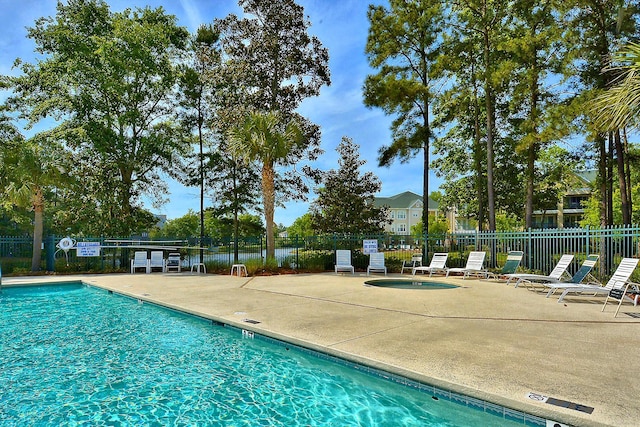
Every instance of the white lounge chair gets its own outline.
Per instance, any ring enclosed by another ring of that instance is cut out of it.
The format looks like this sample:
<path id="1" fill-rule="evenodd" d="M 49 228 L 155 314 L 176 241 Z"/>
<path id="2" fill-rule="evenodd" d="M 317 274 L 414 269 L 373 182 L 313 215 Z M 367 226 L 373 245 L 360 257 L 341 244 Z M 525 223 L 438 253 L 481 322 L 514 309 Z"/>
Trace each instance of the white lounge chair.
<path id="1" fill-rule="evenodd" d="M 165 272 L 165 262 L 164 258 L 163 251 L 153 251 L 152 250 L 151 255 L 149 262 L 149 273 L 153 271 L 154 268 L 158 268 L 163 272 Z"/>
<path id="2" fill-rule="evenodd" d="M 515 273 L 519 266 L 523 257 L 523 251 L 510 251 L 507 256 L 507 259 L 502 269 L 499 273 L 494 273 L 488 272 L 486 278 L 489 279 L 494 279 L 498 281 L 507 279 L 508 275 Z"/>
<path id="3" fill-rule="evenodd" d="M 529 288 L 541 287 L 549 289 L 546 296 L 547 298 L 554 294 L 559 289 L 565 289 L 571 287 L 583 285 L 595 285 L 600 286 L 599 282 L 590 273 L 599 259 L 599 255 L 589 255 L 582 264 L 581 266 L 571 279 L 566 281 L 551 281 L 547 280 L 543 281 L 537 281 L 525 279 L 520 282 L 525 284 Z M 584 283 L 585 279 L 589 281 Z"/>
<path id="4" fill-rule="evenodd" d="M 410 261 L 406 260 L 403 261 L 403 264 L 401 270 L 401 274 L 403 274 L 405 268 L 411 269 L 411 270 L 415 267 L 422 266 L 422 255 L 420 254 L 416 254 L 412 256 Z"/>
<path id="5" fill-rule="evenodd" d="M 180 254 L 178 253 L 169 253 L 166 263 L 165 267 L 165 271 L 168 272 L 172 270 L 176 270 L 177 272 L 181 272 L 181 261 Z"/>
<path id="6" fill-rule="evenodd" d="M 448 257 L 448 253 L 434 253 L 429 266 L 417 266 L 412 269 L 412 275 L 414 275 L 419 271 L 424 273 L 429 272 L 430 278 L 434 272 L 437 272 L 446 274 L 447 269 L 446 266 L 446 262 Z"/>
<path id="7" fill-rule="evenodd" d="M 474 275 L 486 277 L 487 271 L 483 267 L 483 265 L 486 254 L 484 251 L 470 251 L 467 261 L 466 266 L 462 268 L 448 268 L 446 272 L 446 276 L 448 277 L 450 273 L 459 273 L 463 274 L 463 279 L 467 278 L 472 274 Z"/>
<path id="8" fill-rule="evenodd" d="M 524 279 L 532 282 L 539 281 L 543 282 L 546 281 L 559 281 L 567 274 L 567 269 L 573 260 L 574 255 L 568 254 L 564 254 L 549 275 L 532 274 L 522 273 L 516 273 L 505 275 L 508 277 L 507 284 L 515 280 L 515 287 L 517 287 Z"/>
<path id="9" fill-rule="evenodd" d="M 382 252 L 370 253 L 369 267 L 368 265 L 367 270 L 367 276 L 372 272 L 384 272 L 385 276 L 387 275 L 387 269 L 385 265 L 384 253 Z"/>
<path id="10" fill-rule="evenodd" d="M 134 253 L 134 257 L 131 261 L 131 274 L 135 273 L 136 269 L 143 268 L 145 269 L 145 273 L 149 273 L 149 261 L 147 257 L 147 251 L 137 251 Z"/>
<path id="11" fill-rule="evenodd" d="M 336 258 L 335 269 L 336 275 L 340 271 L 350 271 L 354 275 L 354 268 L 351 262 L 351 250 L 336 250 Z"/>
<path id="12" fill-rule="evenodd" d="M 576 285 L 565 288 L 558 301 L 558 302 L 562 302 L 568 293 L 587 293 L 595 295 L 608 295 L 612 289 L 623 289 L 628 282 L 631 275 L 637 266 L 639 259 L 633 258 L 623 258 L 614 273 L 605 286 L 591 285 Z"/>

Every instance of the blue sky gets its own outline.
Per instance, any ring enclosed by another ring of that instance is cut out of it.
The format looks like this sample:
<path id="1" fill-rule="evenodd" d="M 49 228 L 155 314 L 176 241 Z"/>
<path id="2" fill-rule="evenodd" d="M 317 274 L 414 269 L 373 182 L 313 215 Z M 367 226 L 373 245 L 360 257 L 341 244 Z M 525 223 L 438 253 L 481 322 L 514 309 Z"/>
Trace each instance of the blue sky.
<path id="1" fill-rule="evenodd" d="M 389 128 L 392 118 L 387 116 L 379 109 L 370 109 L 364 106 L 362 98 L 362 86 L 367 75 L 375 72 L 369 67 L 364 51 L 369 25 L 366 14 L 369 0 L 296 0 L 304 8 L 311 21 L 310 33 L 318 37 L 329 51 L 332 86 L 322 88 L 320 96 L 304 100 L 298 111 L 320 126 L 322 131 L 322 147 L 325 152 L 314 165 L 323 170 L 338 168 L 336 148 L 343 136 L 347 136 L 360 146 L 360 157 L 367 162 L 361 171 L 372 171 L 382 182 L 381 196 L 389 196 L 406 191 L 422 194 L 422 155 L 405 164 L 395 163 L 389 168 L 378 168 L 377 163 L 377 154 L 380 147 L 389 144 L 391 135 Z M 55 15 L 56 0 L 0 0 L 0 8 L 3 12 L 0 16 L 0 74 L 15 74 L 11 67 L 14 60 L 19 57 L 28 62 L 34 59 L 34 44 L 26 35 L 26 27 L 32 26 L 37 18 Z M 120 11 L 128 7 L 161 6 L 169 13 L 177 16 L 179 24 L 194 32 L 201 23 L 210 23 L 215 18 L 221 18 L 231 13 L 242 14 L 236 0 L 110 0 L 111 11 Z M 166 214 L 170 219 L 184 215 L 190 209 L 197 211 L 199 207 L 199 188 L 184 188 L 176 182 L 169 181 L 169 200 L 164 206 L 150 209 L 157 213 Z M 288 226 L 298 217 L 307 212 L 309 203 L 296 202 L 277 208 L 275 214 L 275 221 Z M 441 181 L 430 173 L 430 192 L 435 191 Z"/>

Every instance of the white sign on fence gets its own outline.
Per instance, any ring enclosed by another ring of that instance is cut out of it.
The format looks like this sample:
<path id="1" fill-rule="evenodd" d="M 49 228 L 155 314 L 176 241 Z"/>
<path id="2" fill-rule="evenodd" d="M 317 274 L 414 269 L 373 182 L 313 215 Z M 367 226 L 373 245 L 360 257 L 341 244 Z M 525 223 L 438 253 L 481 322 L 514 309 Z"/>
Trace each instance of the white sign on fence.
<path id="1" fill-rule="evenodd" d="M 378 252 L 378 243 L 377 239 L 371 239 L 369 240 L 363 240 L 363 254 L 369 254 Z"/>
<path id="2" fill-rule="evenodd" d="M 77 242 L 76 245 L 77 253 L 77 257 L 96 257 L 100 256 L 100 249 L 101 247 L 100 242 Z"/>

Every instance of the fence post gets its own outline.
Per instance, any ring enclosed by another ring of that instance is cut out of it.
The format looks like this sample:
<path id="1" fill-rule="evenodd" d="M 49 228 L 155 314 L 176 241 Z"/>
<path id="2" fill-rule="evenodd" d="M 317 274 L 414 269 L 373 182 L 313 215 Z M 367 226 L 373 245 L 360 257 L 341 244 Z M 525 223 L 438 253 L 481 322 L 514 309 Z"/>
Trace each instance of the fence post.
<path id="1" fill-rule="evenodd" d="M 53 272 L 55 268 L 55 236 L 50 236 L 45 237 L 46 253 L 46 270 L 49 272 Z"/>
<path id="2" fill-rule="evenodd" d="M 527 245 L 528 249 L 527 251 L 528 253 L 527 267 L 530 269 L 532 268 L 532 231 L 530 226 L 528 229 L 527 239 L 528 239 Z"/>
<path id="3" fill-rule="evenodd" d="M 299 248 L 298 239 L 298 235 L 296 235 L 295 238 L 296 256 L 296 270 L 300 269 L 299 268 Z"/>

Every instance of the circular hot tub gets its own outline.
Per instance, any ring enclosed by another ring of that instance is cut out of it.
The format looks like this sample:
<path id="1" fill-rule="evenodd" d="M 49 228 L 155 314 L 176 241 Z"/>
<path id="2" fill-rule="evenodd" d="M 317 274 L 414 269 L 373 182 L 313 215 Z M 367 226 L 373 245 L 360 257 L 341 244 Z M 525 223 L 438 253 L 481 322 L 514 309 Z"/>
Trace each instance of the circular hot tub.
<path id="1" fill-rule="evenodd" d="M 428 289 L 432 290 L 443 289 L 449 289 L 458 288 L 459 286 L 447 283 L 432 281 L 414 279 L 410 280 L 404 279 L 375 279 L 371 280 L 364 281 L 365 286 L 372 286 L 388 288 L 403 289 Z"/>

